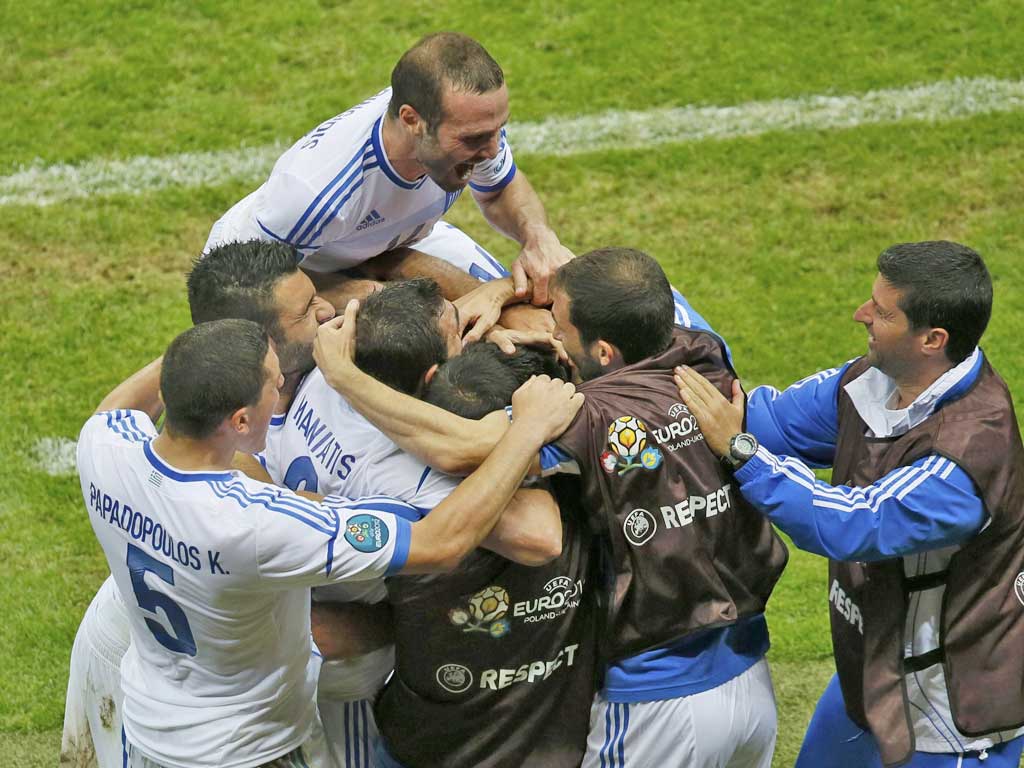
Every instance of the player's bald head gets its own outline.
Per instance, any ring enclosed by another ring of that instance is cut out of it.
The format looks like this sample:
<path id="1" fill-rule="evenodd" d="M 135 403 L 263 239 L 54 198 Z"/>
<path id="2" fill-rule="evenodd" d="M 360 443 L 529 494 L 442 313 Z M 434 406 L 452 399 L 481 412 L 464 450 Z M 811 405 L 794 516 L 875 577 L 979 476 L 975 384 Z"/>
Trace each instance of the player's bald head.
<path id="1" fill-rule="evenodd" d="M 433 131 L 444 119 L 444 92 L 449 89 L 473 93 L 487 93 L 501 87 L 505 83 L 502 69 L 479 42 L 465 35 L 452 32 L 439 32 L 424 37 L 403 55 L 392 72 L 391 81 L 393 92 L 388 111 L 391 118 L 396 118 L 403 103 L 412 106 Z"/>

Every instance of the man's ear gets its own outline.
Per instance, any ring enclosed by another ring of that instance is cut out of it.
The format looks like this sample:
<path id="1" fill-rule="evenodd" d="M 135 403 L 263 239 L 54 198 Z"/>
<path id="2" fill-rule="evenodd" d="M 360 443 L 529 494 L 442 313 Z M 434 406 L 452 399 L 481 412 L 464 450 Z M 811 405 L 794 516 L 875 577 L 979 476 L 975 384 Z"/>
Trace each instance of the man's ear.
<path id="1" fill-rule="evenodd" d="M 403 104 L 398 111 L 398 119 L 401 124 L 408 129 L 415 135 L 420 136 L 425 130 L 426 124 L 415 108 L 407 104 Z"/>
<path id="2" fill-rule="evenodd" d="M 599 338 L 594 344 L 594 356 L 603 367 L 608 367 L 612 365 L 617 361 L 621 362 L 621 355 L 615 346 Z"/>
<path id="3" fill-rule="evenodd" d="M 926 355 L 933 356 L 940 354 L 944 354 L 949 341 L 949 333 L 943 328 L 931 328 L 924 337 L 921 347 L 922 352 Z"/>
<path id="4" fill-rule="evenodd" d="M 439 367 L 440 366 L 436 363 L 430 366 L 424 375 L 424 383 L 429 384 L 436 373 Z"/>
<path id="5" fill-rule="evenodd" d="M 248 407 L 242 407 L 233 412 L 229 418 L 231 428 L 237 435 L 242 436 L 249 434 L 251 430 L 252 422 Z"/>

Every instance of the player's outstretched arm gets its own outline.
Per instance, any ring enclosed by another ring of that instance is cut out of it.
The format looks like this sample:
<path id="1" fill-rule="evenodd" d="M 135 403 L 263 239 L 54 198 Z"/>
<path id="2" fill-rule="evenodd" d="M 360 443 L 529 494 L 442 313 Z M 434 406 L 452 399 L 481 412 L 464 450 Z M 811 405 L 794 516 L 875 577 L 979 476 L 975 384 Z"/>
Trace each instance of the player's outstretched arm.
<path id="1" fill-rule="evenodd" d="M 514 420 L 489 457 L 424 519 L 413 524 L 408 556 L 402 573 L 447 571 L 452 569 L 490 533 L 502 512 L 518 489 L 541 446 L 563 432 L 582 406 L 583 398 L 571 384 L 541 376 L 532 378 L 515 392 L 512 402 Z"/>
<path id="2" fill-rule="evenodd" d="M 573 253 L 563 246 L 549 225 L 544 207 L 524 173 L 520 169 L 509 184 L 495 193 L 473 193 L 485 217 L 493 227 L 520 244 L 521 252 L 511 268 L 517 295 L 524 298 L 528 293 L 528 279 L 533 281 L 533 303 L 542 306 L 549 304 L 548 280 L 560 266 L 573 258 Z"/>
<path id="3" fill-rule="evenodd" d="M 480 287 L 480 281 L 461 269 L 446 261 L 414 249 L 403 247 L 388 251 L 365 262 L 359 267 L 359 271 L 371 279 L 383 282 L 425 277 L 432 279 L 436 282 L 445 298 L 454 301 Z"/>
<path id="4" fill-rule="evenodd" d="M 113 389 L 97 406 L 95 413 L 119 409 L 144 411 L 155 424 L 163 410 L 163 405 L 160 399 L 159 384 L 162 361 L 162 356 L 148 364 Z"/>

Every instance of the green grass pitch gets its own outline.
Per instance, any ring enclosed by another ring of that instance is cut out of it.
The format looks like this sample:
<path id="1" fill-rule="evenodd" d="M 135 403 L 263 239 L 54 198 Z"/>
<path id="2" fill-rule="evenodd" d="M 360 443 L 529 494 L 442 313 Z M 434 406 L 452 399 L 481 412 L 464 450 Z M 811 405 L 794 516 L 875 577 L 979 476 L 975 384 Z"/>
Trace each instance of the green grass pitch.
<path id="1" fill-rule="evenodd" d="M 895 3 L 773 0 L 623 4 L 607 0 L 492 3 L 406 0 L 390 4 L 327 0 L 280 3 L 40 0 L 5 4 L 0 33 L 0 177 L 27 166 L 217 150 L 293 141 L 311 127 L 382 88 L 397 57 L 423 33 L 454 28 L 479 38 L 506 69 L 514 122 L 686 105 L 728 105 L 817 94 L 847 94 L 983 75 L 1012 81 L 1024 77 L 1024 10 L 1013 0 L 940 3 L 912 0 Z M 538 189 L 564 242 L 577 253 L 611 243 L 638 247 L 658 257 L 673 282 L 729 341 L 746 384 L 784 384 L 862 352 L 865 333 L 850 317 L 869 291 L 877 252 L 895 241 L 947 238 L 966 242 L 985 255 L 996 282 L 995 312 L 983 347 L 1014 391 L 1023 391 L 1024 367 L 1015 335 L 1024 323 L 1024 111 L 954 120 L 862 126 L 839 131 L 783 131 L 760 136 L 555 157 L 517 153 L 517 161 Z M 103 393 L 158 353 L 189 322 L 182 275 L 217 217 L 255 183 L 226 182 L 211 186 L 82 199 L 43 207 L 21 204 L 0 206 L 0 597 L 0 762 L 13 768 L 56 764 L 70 648 L 81 615 L 107 570 L 86 518 L 75 476 L 46 474 L 47 438 L 73 438 Z M 776 766 L 791 766 L 810 712 L 831 671 L 824 561 L 795 552 L 768 611 L 780 721 Z M 461 201 L 451 219 L 506 262 L 515 257 L 513 245 L 488 229 L 471 202 Z"/>

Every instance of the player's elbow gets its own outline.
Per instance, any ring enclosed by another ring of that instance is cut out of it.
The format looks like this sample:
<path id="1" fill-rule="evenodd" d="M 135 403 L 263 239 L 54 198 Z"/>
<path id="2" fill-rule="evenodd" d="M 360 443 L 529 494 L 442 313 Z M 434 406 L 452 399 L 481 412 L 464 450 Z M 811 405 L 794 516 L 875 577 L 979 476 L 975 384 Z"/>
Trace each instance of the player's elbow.
<path id="1" fill-rule="evenodd" d="M 470 451 L 463 450 L 450 445 L 431 457 L 431 464 L 434 469 L 446 474 L 460 476 L 467 476 L 477 469 L 482 461 L 480 457 L 476 456 Z"/>
<path id="2" fill-rule="evenodd" d="M 558 558 L 562 552 L 562 543 L 561 536 L 547 535 L 524 535 L 511 544 L 516 555 L 509 558 L 522 565 L 534 567 L 544 565 Z"/>

